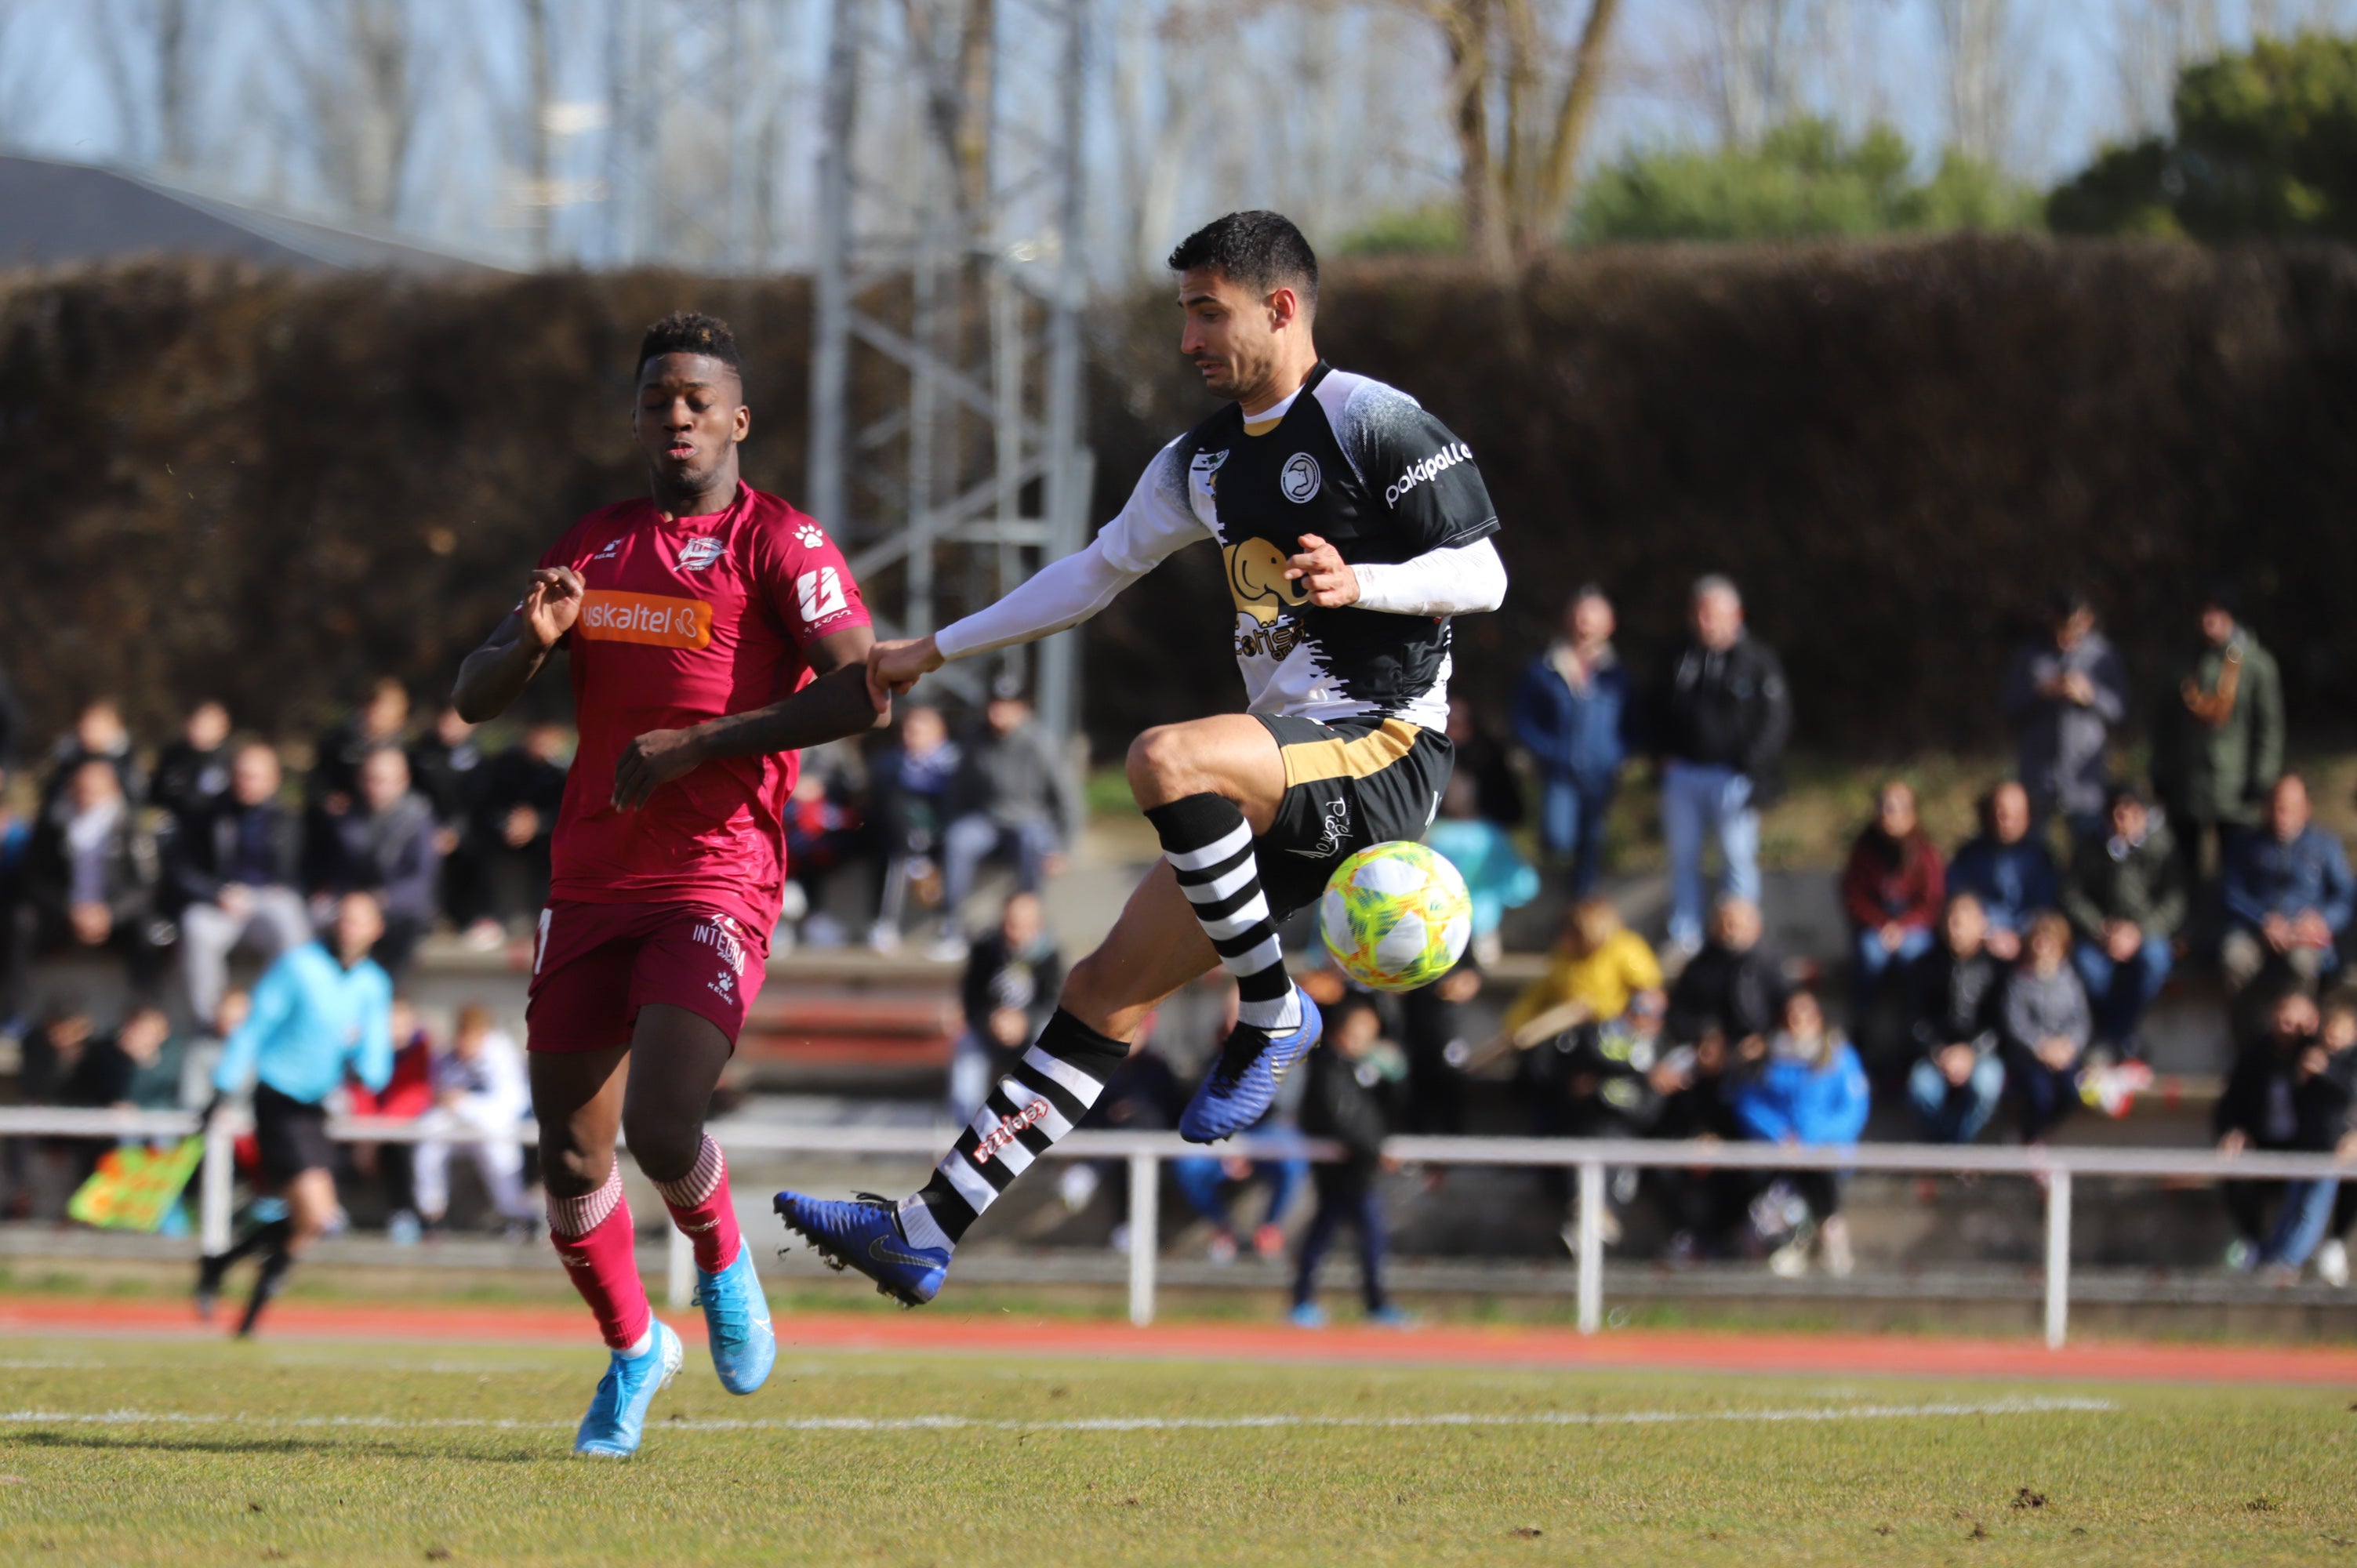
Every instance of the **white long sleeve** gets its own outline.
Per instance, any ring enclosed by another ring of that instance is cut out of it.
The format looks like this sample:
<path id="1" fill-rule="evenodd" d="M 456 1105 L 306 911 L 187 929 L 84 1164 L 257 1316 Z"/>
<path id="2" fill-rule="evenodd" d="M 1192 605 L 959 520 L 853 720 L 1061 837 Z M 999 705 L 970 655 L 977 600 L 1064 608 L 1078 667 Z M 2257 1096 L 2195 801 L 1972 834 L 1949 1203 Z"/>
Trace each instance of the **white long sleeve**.
<path id="1" fill-rule="evenodd" d="M 1072 627 L 1096 615 L 1143 572 L 1124 571 L 1108 557 L 1101 536 L 1082 550 L 1050 563 L 992 605 L 940 630 L 935 642 L 945 660 L 956 660 L 1036 639 Z"/>
<path id="2" fill-rule="evenodd" d="M 1356 607 L 1395 614 L 1432 617 L 1493 611 L 1502 604 L 1508 581 L 1504 567 L 1491 538 L 1485 537 L 1465 545 L 1432 551 L 1404 563 L 1356 564 L 1353 568 L 1361 590 Z"/>
<path id="3" fill-rule="evenodd" d="M 1213 536 L 1189 504 L 1187 471 L 1179 467 L 1175 441 L 1149 462 L 1125 506 L 1082 550 L 1050 563 L 992 605 L 938 631 L 935 643 L 945 660 L 956 660 L 1039 639 L 1079 624 L 1103 610 L 1125 587 L 1185 544 Z"/>

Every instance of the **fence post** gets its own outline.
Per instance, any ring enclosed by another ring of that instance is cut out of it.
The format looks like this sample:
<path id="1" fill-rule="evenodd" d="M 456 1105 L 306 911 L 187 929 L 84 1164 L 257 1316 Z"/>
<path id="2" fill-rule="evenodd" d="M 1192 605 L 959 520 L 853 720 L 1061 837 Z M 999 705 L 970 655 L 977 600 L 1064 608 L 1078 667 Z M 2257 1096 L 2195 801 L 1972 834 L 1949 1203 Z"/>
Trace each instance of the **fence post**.
<path id="1" fill-rule="evenodd" d="M 1133 1325 L 1143 1327 L 1151 1324 L 1155 1310 L 1156 1271 L 1158 1244 L 1158 1156 L 1149 1153 L 1133 1154 L 1129 1159 L 1129 1316 Z"/>
<path id="2" fill-rule="evenodd" d="M 2060 1350 L 2064 1345 L 2067 1332 L 2069 1276 L 2072 1197 L 2072 1172 L 2067 1168 L 2057 1168 L 2048 1174 L 2044 1337 L 2049 1349 Z"/>
<path id="3" fill-rule="evenodd" d="M 1587 1159 L 1577 1165 L 1577 1308 L 1578 1332 L 1591 1336 L 1600 1329 L 1602 1319 L 1602 1238 L 1606 1169 L 1600 1162 Z"/>
<path id="4" fill-rule="evenodd" d="M 199 1176 L 199 1235 L 201 1251 L 209 1255 L 226 1251 L 231 1245 L 234 1171 L 234 1137 L 223 1124 L 224 1117 L 217 1115 L 207 1124 Z"/>
<path id="5" fill-rule="evenodd" d="M 670 1308 L 677 1313 L 684 1311 L 692 1305 L 695 1287 L 695 1268 L 692 1244 L 684 1232 L 674 1225 L 668 1228 L 667 1262 L 667 1298 Z"/>

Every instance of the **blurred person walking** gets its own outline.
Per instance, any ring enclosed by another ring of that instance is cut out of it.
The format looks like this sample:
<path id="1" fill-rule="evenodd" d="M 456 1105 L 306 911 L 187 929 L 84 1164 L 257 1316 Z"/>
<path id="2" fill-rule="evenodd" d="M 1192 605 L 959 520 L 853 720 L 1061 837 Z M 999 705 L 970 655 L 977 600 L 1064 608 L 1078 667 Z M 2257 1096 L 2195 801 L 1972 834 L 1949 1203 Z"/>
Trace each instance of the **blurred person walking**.
<path id="1" fill-rule="evenodd" d="M 1605 827 L 1628 754 L 1628 733 L 1635 716 L 1631 679 L 1611 641 L 1617 625 L 1613 607 L 1600 587 L 1581 587 L 1564 610 L 1562 633 L 1525 669 L 1515 692 L 1512 711 L 1513 737 L 1534 759 L 1540 781 L 1539 826 L 1541 843 L 1547 855 L 1567 865 L 1566 889 L 1575 901 L 1589 896 L 1605 868 Z"/>
<path id="2" fill-rule="evenodd" d="M 238 1334 L 249 1337 L 294 1264 L 327 1230 L 339 1207 L 334 1182 L 335 1149 L 327 1133 L 328 1100 L 350 1072 L 367 1087 L 382 1090 L 392 1072 L 392 980 L 368 955 L 383 933 L 382 915 L 373 896 L 359 891 L 339 897 L 323 940 L 293 949 L 273 963 L 256 985 L 249 1017 L 229 1040 L 213 1079 L 220 1097 L 243 1093 L 250 1080 L 263 1182 L 285 1201 L 285 1216 L 256 1226 L 229 1250 L 201 1259 L 195 1297 L 199 1316 L 210 1319 L 229 1268 L 257 1252 L 263 1259 Z"/>
<path id="3" fill-rule="evenodd" d="M 207 810 L 190 815 L 174 836 L 167 859 L 167 892 L 177 903 L 186 987 L 192 1015 L 208 1020 L 216 1015 L 227 983 L 229 960 L 240 946 L 250 946 L 267 962 L 311 936 L 303 890 L 303 823 L 279 799 L 283 773 L 276 751 L 265 743 L 249 742 L 234 752 L 227 790 Z"/>
<path id="4" fill-rule="evenodd" d="M 2126 667 L 2098 626 L 2093 605 L 2083 592 L 2064 591 L 2053 600 L 2048 635 L 2018 649 L 2007 674 L 2000 700 L 2001 715 L 2018 741 L 2018 777 L 2026 788 L 2032 825 L 2042 829 L 2058 807 L 2074 836 L 2092 832 L 2100 824 L 2109 781 L 2107 747 L 2112 732 L 2126 717 L 2129 698 Z"/>
<path id="5" fill-rule="evenodd" d="M 1757 907 L 1761 893 L 1757 861 L 1760 809 L 1772 800 L 1781 789 L 1781 763 L 1793 722 L 1789 691 L 1775 652 L 1747 632 L 1743 602 L 1732 580 L 1716 574 L 1697 580 L 1690 595 L 1691 638 L 1672 665 L 1659 702 L 1652 738 L 1661 760 L 1663 827 L 1671 865 L 1672 903 L 1668 935 L 1672 946 L 1688 959 L 1702 950 L 1706 912 L 1714 896 L 1732 896 Z M 1722 872 L 1716 895 L 1705 881 L 1706 841 L 1716 844 Z"/>
<path id="6" fill-rule="evenodd" d="M 1371 999 L 1351 995 L 1339 1004 L 1321 1046 L 1310 1052 L 1299 1122 L 1305 1137 L 1331 1139 L 1344 1147 L 1341 1161 L 1313 1164 L 1310 1177 L 1317 1205 L 1299 1245 L 1289 1320 L 1297 1327 L 1324 1328 L 1329 1318 L 1315 1299 L 1318 1270 L 1340 1229 L 1348 1224 L 1358 1237 L 1362 1299 L 1369 1322 L 1394 1327 L 1412 1326 L 1412 1318 L 1390 1302 L 1383 1279 L 1388 1229 L 1378 1177 L 1399 1164 L 1383 1153 L 1383 1143 L 1392 1131 L 1405 1067 L 1396 1049 L 1381 1038 L 1381 1017 Z"/>

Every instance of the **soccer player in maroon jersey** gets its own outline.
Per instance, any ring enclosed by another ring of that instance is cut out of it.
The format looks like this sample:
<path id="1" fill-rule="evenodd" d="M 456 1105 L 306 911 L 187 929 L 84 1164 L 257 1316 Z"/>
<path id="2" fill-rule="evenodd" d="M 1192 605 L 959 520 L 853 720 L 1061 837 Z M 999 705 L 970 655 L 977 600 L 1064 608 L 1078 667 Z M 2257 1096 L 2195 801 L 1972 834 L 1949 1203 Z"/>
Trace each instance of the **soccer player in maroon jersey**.
<path id="1" fill-rule="evenodd" d="M 528 1009 L 529 1056 L 553 1241 L 614 1354 L 576 1438 L 576 1452 L 620 1458 L 638 1448 L 648 1404 L 682 1362 L 679 1338 L 653 1317 L 633 1257 L 633 1232 L 615 1153 L 618 1128 L 694 1249 L 716 1369 L 732 1393 L 758 1389 L 775 1358 L 767 1306 L 735 1218 L 722 1153 L 703 1129 L 708 1102 L 759 986 L 783 892 L 785 811 L 802 748 L 887 723 L 865 681 L 870 619 L 842 554 L 813 519 L 739 480 L 738 447 L 751 427 L 733 334 L 713 317 L 679 312 L 650 327 L 640 348 L 634 432 L 650 465 L 651 495 L 590 512 L 541 558 L 520 603 L 463 665 L 452 700 L 463 717 L 479 724 L 508 708 L 556 647 L 568 648 L 580 740 L 554 832 L 549 901 L 539 918 Z"/>

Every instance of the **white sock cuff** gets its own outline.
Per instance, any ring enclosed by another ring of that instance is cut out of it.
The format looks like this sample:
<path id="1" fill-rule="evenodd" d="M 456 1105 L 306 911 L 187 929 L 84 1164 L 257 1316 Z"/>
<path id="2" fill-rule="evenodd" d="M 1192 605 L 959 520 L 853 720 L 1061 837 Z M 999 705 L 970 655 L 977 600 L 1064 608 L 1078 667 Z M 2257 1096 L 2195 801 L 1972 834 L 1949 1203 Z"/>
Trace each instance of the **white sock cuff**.
<path id="1" fill-rule="evenodd" d="M 624 1203 L 624 1191 L 617 1158 L 606 1180 L 589 1193 L 572 1197 L 550 1197 L 546 1202 L 551 1235 L 560 1240 L 577 1240 L 589 1234 L 604 1222 Z"/>
<path id="2" fill-rule="evenodd" d="M 715 1140 L 707 1133 L 703 1136 L 697 1158 L 687 1173 L 673 1181 L 653 1183 L 658 1193 L 670 1207 L 676 1208 L 693 1208 L 705 1203 L 726 1179 L 726 1164 L 724 1153 Z"/>

